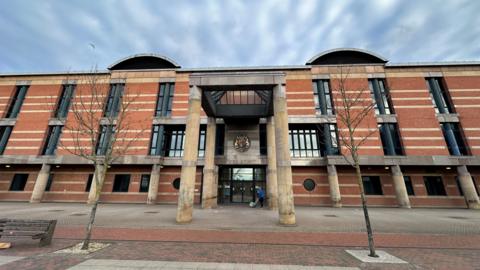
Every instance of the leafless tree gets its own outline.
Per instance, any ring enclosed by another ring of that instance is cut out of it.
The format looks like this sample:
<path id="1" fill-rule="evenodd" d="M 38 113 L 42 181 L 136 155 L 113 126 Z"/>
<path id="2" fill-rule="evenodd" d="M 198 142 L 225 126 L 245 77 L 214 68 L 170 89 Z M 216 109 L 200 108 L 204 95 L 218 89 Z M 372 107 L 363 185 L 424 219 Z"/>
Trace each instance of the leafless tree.
<path id="1" fill-rule="evenodd" d="M 92 230 L 102 188 L 108 168 L 128 153 L 148 126 L 147 119 L 137 119 L 131 114 L 137 110 L 135 101 L 139 97 L 139 93 L 133 93 L 124 85 L 120 86 L 118 98 L 112 97 L 110 82 L 110 75 L 99 73 L 96 68 L 89 73 L 78 77 L 77 85 L 63 129 L 63 134 L 58 146 L 69 154 L 77 156 L 88 161 L 94 166 L 95 170 L 92 185 L 95 191 L 93 200 L 89 200 L 91 207 L 90 215 L 86 230 L 85 238 L 81 249 L 88 249 L 90 243 Z"/>
<path id="2" fill-rule="evenodd" d="M 337 99 L 339 102 L 337 112 L 339 124 L 343 128 L 339 128 L 339 136 L 342 146 L 347 149 L 341 152 L 345 159 L 354 167 L 357 181 L 360 192 L 361 201 L 365 220 L 368 239 L 368 243 L 370 252 L 369 256 L 378 257 L 376 254 L 372 229 L 368 212 L 367 201 L 364 190 L 359 159 L 359 149 L 366 141 L 369 137 L 378 132 L 377 126 L 371 129 L 367 118 L 371 117 L 375 109 L 375 103 L 372 99 L 368 87 L 358 87 L 352 86 L 350 75 L 351 67 L 342 67 L 338 67 L 338 77 L 332 84 L 333 92 L 337 94 Z M 364 129 L 367 126 L 366 133 L 360 132 L 360 129 Z"/>

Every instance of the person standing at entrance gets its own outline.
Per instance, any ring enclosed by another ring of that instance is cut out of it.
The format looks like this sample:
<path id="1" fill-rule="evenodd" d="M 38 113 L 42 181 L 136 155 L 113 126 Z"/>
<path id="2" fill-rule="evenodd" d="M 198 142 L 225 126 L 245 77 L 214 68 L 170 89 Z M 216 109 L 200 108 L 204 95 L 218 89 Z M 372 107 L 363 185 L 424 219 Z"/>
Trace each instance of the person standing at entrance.
<path id="1" fill-rule="evenodd" d="M 265 193 L 263 189 L 261 188 L 263 187 L 259 187 L 256 192 L 257 193 L 257 197 L 259 201 L 260 205 L 260 207 L 264 208 L 263 207 L 265 197 Z"/>

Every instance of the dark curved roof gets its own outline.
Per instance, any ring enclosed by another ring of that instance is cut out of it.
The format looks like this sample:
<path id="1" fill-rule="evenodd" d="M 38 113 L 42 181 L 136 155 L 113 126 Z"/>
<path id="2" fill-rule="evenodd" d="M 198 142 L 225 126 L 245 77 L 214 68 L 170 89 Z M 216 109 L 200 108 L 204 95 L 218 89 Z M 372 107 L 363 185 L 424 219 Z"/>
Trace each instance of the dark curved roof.
<path id="1" fill-rule="evenodd" d="M 372 52 L 365 50 L 353 48 L 340 48 L 326 51 L 320 53 L 311 58 L 306 64 L 309 65 L 324 65 L 347 64 L 360 64 L 381 63 L 383 64 L 389 61 L 381 56 Z"/>
<path id="2" fill-rule="evenodd" d="M 124 70 L 147 69 L 163 69 L 180 68 L 180 66 L 175 62 L 167 57 L 161 55 L 155 54 L 137 54 L 122 59 L 116 62 L 108 67 L 109 70 Z"/>

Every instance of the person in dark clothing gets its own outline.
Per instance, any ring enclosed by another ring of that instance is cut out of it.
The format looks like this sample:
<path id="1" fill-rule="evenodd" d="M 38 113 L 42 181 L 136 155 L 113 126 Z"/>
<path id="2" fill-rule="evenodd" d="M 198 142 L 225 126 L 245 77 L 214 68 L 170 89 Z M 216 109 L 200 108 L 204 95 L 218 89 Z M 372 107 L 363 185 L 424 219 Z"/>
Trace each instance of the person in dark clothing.
<path id="1" fill-rule="evenodd" d="M 264 190 L 260 187 L 259 187 L 256 192 L 257 194 L 258 201 L 260 202 L 260 207 L 263 207 L 263 205 L 265 198 L 265 194 Z"/>

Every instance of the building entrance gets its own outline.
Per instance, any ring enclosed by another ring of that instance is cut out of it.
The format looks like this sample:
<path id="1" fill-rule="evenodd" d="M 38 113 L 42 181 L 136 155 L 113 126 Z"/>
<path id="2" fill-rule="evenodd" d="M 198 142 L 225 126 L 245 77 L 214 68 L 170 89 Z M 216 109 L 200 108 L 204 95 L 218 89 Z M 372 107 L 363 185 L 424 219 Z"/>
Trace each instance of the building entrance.
<path id="1" fill-rule="evenodd" d="M 248 203 L 256 200 L 256 188 L 261 187 L 265 191 L 266 184 L 265 179 L 265 167 L 220 167 L 219 173 L 218 194 L 218 203 L 222 204 L 237 203 Z"/>

